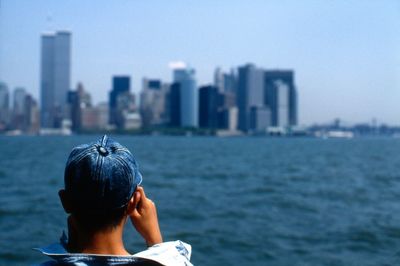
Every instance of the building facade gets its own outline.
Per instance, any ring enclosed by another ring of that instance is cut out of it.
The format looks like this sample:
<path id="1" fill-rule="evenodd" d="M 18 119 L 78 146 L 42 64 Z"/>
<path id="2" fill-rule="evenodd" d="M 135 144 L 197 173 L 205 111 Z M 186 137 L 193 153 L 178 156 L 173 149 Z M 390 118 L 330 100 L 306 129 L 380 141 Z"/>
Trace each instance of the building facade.
<path id="1" fill-rule="evenodd" d="M 140 112 L 142 120 L 142 125 L 145 127 L 160 125 L 167 123 L 166 106 L 167 88 L 160 80 L 156 79 L 148 79 L 144 78 L 143 81 L 143 85 L 142 90 L 140 94 Z"/>
<path id="2" fill-rule="evenodd" d="M 174 83 L 180 83 L 180 127 L 198 127 L 198 93 L 195 76 L 195 70 L 188 68 L 177 68 L 179 69 L 174 69 L 173 76 Z"/>
<path id="3" fill-rule="evenodd" d="M 172 83 L 170 86 L 169 95 L 168 93 L 169 111 L 169 118 L 170 116 L 169 125 L 172 127 L 180 127 L 181 125 L 181 112 L 180 108 L 181 104 L 181 87 L 180 83 Z"/>
<path id="4" fill-rule="evenodd" d="M 59 32 L 48 34 L 43 34 L 41 38 L 41 62 L 40 85 L 41 109 L 41 126 L 44 128 L 56 128 L 60 127 L 63 119 L 64 119 L 67 112 L 67 94 L 70 88 L 71 56 L 71 33 L 67 31 L 57 31 Z"/>
<path id="5" fill-rule="evenodd" d="M 264 91 L 264 101 L 265 105 L 269 106 L 271 110 L 271 125 L 277 127 L 296 126 L 298 121 L 297 91 L 294 82 L 294 72 L 290 70 L 270 70 L 265 72 L 264 80 L 265 84 Z"/>
<path id="6" fill-rule="evenodd" d="M 12 125 L 13 129 L 25 130 L 27 123 L 27 118 L 25 115 L 25 99 L 27 95 L 26 90 L 23 88 L 19 87 L 15 89 L 13 93 L 13 102 L 12 121 Z"/>
<path id="7" fill-rule="evenodd" d="M 215 86 L 209 86 L 204 86 L 199 88 L 199 127 L 203 128 L 207 128 L 214 129 L 218 128 L 218 113 L 220 105 L 220 94 L 218 93 L 219 89 Z"/>
<path id="8" fill-rule="evenodd" d="M 111 125 L 122 126 L 120 125 L 119 124 L 118 109 L 117 102 L 118 96 L 124 93 L 129 93 L 130 89 L 130 77 L 128 76 L 114 76 L 112 79 L 112 89 L 109 95 L 109 122 Z"/>
<path id="9" fill-rule="evenodd" d="M 253 107 L 260 107 L 264 106 L 264 71 L 255 67 L 253 64 L 248 64 L 238 68 L 238 84 L 237 93 L 238 119 L 238 129 L 246 133 L 250 128 L 250 109 Z"/>
<path id="10" fill-rule="evenodd" d="M 6 83 L 0 82 L 0 131 L 5 130 L 8 125 L 9 121 L 10 103 L 10 97 L 8 87 Z"/>

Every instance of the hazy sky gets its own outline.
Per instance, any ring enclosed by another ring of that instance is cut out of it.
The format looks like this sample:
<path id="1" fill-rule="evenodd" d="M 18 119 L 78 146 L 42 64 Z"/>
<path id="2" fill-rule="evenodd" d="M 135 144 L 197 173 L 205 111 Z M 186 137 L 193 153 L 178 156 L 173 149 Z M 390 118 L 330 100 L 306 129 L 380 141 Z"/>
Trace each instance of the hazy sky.
<path id="1" fill-rule="evenodd" d="M 134 92 L 140 91 L 142 77 L 160 78 L 169 82 L 173 76 L 168 66 L 169 61 L 183 60 L 196 69 L 199 85 L 211 82 L 215 67 L 220 66 L 225 70 L 250 62 L 264 68 L 294 69 L 299 98 L 299 118 L 301 123 L 328 122 L 338 117 L 348 122 L 369 122 L 374 117 L 380 122 L 400 125 L 400 0 L 321 1 L 265 1 L 204 0 L 200 1 L 145 0 L 141 1 L 127 0 L 112 1 L 88 0 L 49 1 L 41 0 L 0 0 L 0 80 L 5 82 L 13 89 L 18 86 L 23 86 L 37 98 L 39 93 L 40 49 L 40 34 L 47 31 L 67 29 L 72 31 L 72 87 L 81 80 L 96 102 L 107 100 L 111 84 L 111 75 L 126 74 L 132 76 Z"/>

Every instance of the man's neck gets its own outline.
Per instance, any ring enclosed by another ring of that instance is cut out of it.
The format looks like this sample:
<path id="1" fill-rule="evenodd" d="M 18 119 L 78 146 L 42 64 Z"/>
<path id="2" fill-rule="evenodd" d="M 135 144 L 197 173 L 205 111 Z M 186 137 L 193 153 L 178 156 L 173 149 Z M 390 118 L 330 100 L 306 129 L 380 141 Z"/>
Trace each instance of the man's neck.
<path id="1" fill-rule="evenodd" d="M 123 227 L 118 227 L 111 230 L 102 231 L 91 233 L 83 232 L 79 232 L 76 240 L 73 247 L 70 248 L 74 250 L 74 252 L 90 254 L 115 255 L 130 255 L 126 250 L 123 243 L 122 235 L 123 231 Z"/>

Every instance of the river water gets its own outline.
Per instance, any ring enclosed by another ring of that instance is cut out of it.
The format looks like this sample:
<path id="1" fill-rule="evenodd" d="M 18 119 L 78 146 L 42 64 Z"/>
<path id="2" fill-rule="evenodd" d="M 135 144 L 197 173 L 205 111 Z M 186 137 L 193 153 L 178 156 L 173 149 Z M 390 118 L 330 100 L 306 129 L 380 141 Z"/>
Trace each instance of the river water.
<path id="1" fill-rule="evenodd" d="M 112 136 L 118 141 L 129 148 L 138 160 L 144 179 L 143 185 L 149 197 L 156 201 L 161 228 L 165 240 L 179 239 L 191 244 L 193 249 L 192 262 L 198 265 L 399 265 L 400 254 L 400 139 L 381 138 L 359 139 L 270 138 L 252 137 L 228 138 L 204 137 L 146 137 Z M 98 136 L 42 137 L 3 137 L 0 141 L 0 265 L 28 265 L 47 260 L 43 256 L 31 249 L 57 241 L 66 224 L 66 216 L 59 202 L 57 192 L 63 185 L 63 171 L 68 154 L 75 145 L 95 140 Z M 144 249 L 143 241 L 128 223 L 125 235 L 126 248 L 133 253 Z"/>

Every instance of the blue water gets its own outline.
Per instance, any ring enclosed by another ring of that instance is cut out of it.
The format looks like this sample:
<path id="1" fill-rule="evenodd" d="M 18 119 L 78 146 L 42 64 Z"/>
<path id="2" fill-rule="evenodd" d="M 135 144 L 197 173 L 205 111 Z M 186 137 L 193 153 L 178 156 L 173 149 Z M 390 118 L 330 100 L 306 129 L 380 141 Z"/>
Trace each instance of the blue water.
<path id="1" fill-rule="evenodd" d="M 400 139 L 374 139 L 328 140 L 297 138 L 133 137 L 123 136 L 114 137 L 133 152 L 139 162 L 144 179 L 144 186 L 147 193 L 157 204 L 161 228 L 165 240 L 180 239 L 191 244 L 193 249 L 192 262 L 198 265 L 397 265 L 400 257 Z M 56 241 L 65 227 L 65 215 L 59 202 L 57 192 L 63 185 L 63 169 L 68 154 L 75 145 L 94 140 L 96 136 L 74 136 L 70 137 L 0 137 L 0 265 L 25 265 L 40 262 L 46 259 L 31 249 Z M 144 248 L 144 243 L 128 223 L 125 239 L 127 249 L 133 253 Z"/>

